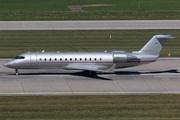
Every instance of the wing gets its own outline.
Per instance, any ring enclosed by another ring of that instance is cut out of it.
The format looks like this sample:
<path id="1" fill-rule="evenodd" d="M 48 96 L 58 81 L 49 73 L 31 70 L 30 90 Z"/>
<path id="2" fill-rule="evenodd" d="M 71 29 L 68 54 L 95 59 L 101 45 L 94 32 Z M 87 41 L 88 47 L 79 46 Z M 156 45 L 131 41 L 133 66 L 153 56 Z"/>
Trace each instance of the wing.
<path id="1" fill-rule="evenodd" d="M 84 70 L 90 71 L 101 72 L 107 72 L 105 73 L 110 72 L 114 72 L 114 69 L 116 65 L 115 63 L 113 64 L 111 64 L 113 65 L 109 67 L 104 65 L 79 65 L 73 64 L 66 66 L 67 69 L 71 69 Z"/>

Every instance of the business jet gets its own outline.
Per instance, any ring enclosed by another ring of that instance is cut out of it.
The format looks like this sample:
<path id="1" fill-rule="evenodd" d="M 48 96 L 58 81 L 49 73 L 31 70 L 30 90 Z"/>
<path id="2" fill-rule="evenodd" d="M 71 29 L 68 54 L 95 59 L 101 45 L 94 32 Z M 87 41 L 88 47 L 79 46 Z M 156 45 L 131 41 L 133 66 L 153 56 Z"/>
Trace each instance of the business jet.
<path id="1" fill-rule="evenodd" d="M 175 38 L 170 35 L 156 35 L 152 37 L 140 51 L 132 51 L 132 53 L 124 52 L 126 51 L 96 52 L 43 52 L 45 51 L 39 52 L 31 52 L 23 53 L 19 55 L 13 59 L 4 64 L 5 67 L 11 68 L 15 69 L 15 74 L 18 75 L 18 69 L 68 69 L 83 70 L 90 76 L 97 72 L 101 72 L 105 73 L 114 72 L 114 68 L 115 69 L 130 67 L 155 62 L 157 59 L 161 50 L 165 43 L 168 38 Z"/>

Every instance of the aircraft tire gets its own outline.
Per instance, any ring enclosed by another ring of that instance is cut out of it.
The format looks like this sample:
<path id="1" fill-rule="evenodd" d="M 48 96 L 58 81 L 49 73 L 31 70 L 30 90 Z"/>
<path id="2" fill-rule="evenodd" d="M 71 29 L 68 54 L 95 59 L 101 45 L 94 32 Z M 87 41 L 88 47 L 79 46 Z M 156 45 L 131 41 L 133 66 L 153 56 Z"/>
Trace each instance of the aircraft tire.
<path id="1" fill-rule="evenodd" d="M 88 76 L 93 76 L 95 72 L 91 71 L 85 71 Z"/>
<path id="2" fill-rule="evenodd" d="M 15 75 L 18 76 L 19 75 L 18 70 L 17 68 L 15 71 Z"/>
<path id="3" fill-rule="evenodd" d="M 90 76 L 94 75 L 93 74 L 93 72 L 89 71 L 88 74 Z"/>

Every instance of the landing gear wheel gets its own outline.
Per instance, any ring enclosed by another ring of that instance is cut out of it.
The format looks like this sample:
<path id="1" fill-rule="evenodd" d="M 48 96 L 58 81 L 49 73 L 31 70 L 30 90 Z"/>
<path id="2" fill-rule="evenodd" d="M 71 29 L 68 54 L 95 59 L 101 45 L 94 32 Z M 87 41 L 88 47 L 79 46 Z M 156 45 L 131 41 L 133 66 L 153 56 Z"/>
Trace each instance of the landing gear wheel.
<path id="1" fill-rule="evenodd" d="M 18 70 L 17 68 L 15 71 L 15 75 L 18 76 L 19 75 Z"/>
<path id="2" fill-rule="evenodd" d="M 85 71 L 85 72 L 88 76 L 92 76 L 95 72 L 91 71 Z"/>
<path id="3" fill-rule="evenodd" d="M 92 76 L 93 74 L 93 72 L 89 71 L 88 74 L 88 76 Z"/>

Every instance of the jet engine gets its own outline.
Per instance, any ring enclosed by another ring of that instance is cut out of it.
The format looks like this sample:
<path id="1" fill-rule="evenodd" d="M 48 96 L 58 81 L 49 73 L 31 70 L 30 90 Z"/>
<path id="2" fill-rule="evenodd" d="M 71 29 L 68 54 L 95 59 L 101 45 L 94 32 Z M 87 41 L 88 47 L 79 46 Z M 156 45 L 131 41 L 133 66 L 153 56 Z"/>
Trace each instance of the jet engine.
<path id="1" fill-rule="evenodd" d="M 125 54 L 121 54 L 115 53 L 114 56 L 114 62 L 116 63 L 127 62 L 128 61 L 137 59 L 137 57 L 132 55 Z"/>

